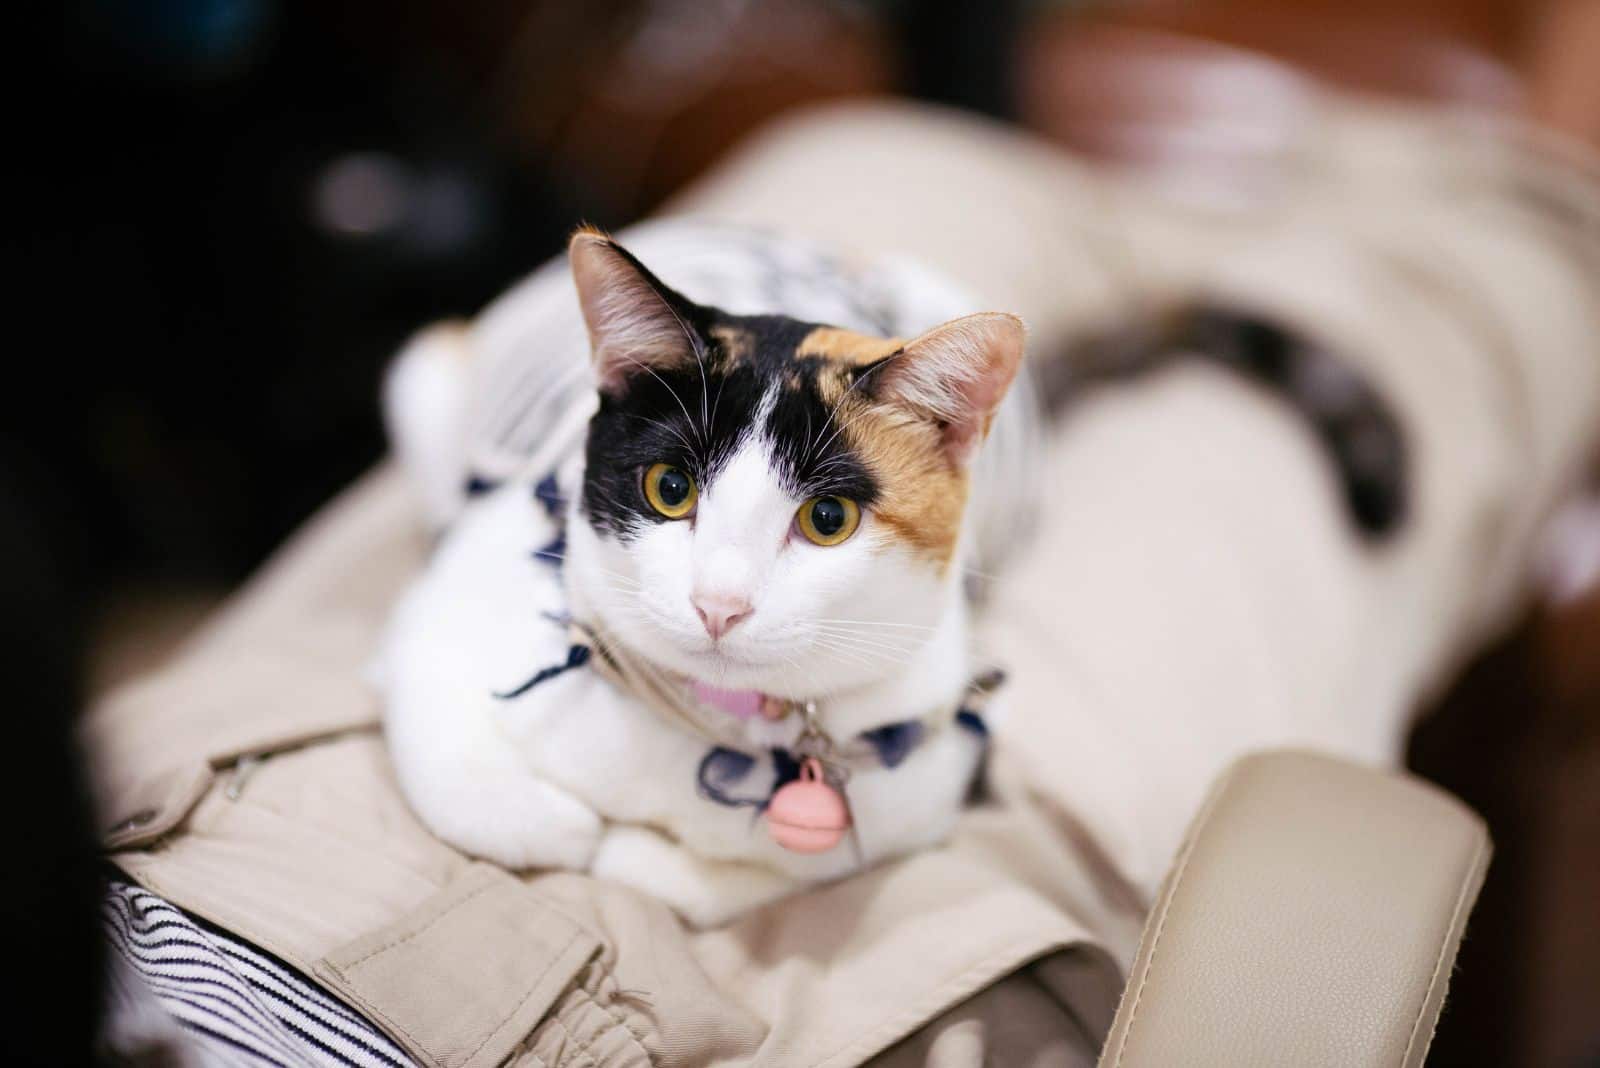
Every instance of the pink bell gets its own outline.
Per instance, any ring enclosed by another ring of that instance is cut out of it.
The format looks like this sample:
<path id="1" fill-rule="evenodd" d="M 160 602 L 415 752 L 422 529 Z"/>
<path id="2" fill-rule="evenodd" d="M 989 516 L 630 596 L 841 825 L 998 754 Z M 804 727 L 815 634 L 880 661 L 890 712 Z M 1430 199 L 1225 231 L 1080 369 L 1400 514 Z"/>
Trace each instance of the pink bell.
<path id="1" fill-rule="evenodd" d="M 808 854 L 825 852 L 837 846 L 851 826 L 849 809 L 841 793 L 825 781 L 820 762 L 815 758 L 806 758 L 801 765 L 799 778 L 786 784 L 776 792 L 769 803 L 766 813 L 770 835 L 778 845 L 793 852 Z"/>

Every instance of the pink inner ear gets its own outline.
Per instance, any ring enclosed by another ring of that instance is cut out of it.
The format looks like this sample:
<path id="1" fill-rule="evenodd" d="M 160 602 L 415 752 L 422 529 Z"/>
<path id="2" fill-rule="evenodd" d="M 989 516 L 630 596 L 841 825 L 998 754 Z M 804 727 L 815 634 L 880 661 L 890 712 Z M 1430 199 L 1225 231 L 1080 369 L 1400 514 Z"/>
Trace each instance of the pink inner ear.
<path id="1" fill-rule="evenodd" d="M 945 424 L 943 437 L 946 450 L 955 463 L 962 464 L 968 461 L 981 443 L 984 436 L 985 425 L 979 419 L 966 419 L 959 421 Z"/>
<path id="2" fill-rule="evenodd" d="M 693 358 L 693 343 L 665 294 L 665 287 L 615 244 L 597 235 L 582 232 L 574 236 L 569 248 L 572 274 L 591 342 L 598 386 L 603 393 L 620 390 L 630 377 Z"/>
<path id="3" fill-rule="evenodd" d="M 886 365 L 884 381 L 887 392 L 902 403 L 938 420 L 942 427 L 945 447 L 954 463 L 963 464 L 969 460 L 986 433 L 990 421 L 1018 371 L 1025 342 L 1025 329 L 1017 317 L 1000 313 L 980 313 L 947 323 L 909 342 L 896 364 Z"/>
<path id="4" fill-rule="evenodd" d="M 944 434 L 946 448 L 957 462 L 965 462 L 981 443 L 986 435 L 992 416 L 1002 401 L 1014 377 L 1015 365 L 1003 377 L 991 371 L 977 378 L 959 383 L 956 388 L 963 397 L 963 415 L 946 423 Z"/>

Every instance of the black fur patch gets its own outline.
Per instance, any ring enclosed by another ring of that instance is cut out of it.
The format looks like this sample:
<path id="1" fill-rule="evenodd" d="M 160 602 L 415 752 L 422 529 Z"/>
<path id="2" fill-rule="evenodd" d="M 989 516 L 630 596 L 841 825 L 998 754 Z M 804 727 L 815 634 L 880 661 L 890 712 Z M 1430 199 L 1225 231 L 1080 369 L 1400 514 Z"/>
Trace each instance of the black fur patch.
<path id="1" fill-rule="evenodd" d="M 643 474 L 653 463 L 667 462 L 689 472 L 704 492 L 748 436 L 759 433 L 769 440 L 784 488 L 799 499 L 826 493 L 847 496 L 866 507 L 876 499 L 880 489 L 867 467 L 850 449 L 819 389 L 819 375 L 833 373 L 824 359 L 798 355 L 799 343 L 819 325 L 778 316 L 737 316 L 691 303 L 676 293 L 662 292 L 701 342 L 702 359 L 694 366 L 633 374 L 619 393 L 603 396 L 588 429 L 582 511 L 596 530 L 626 542 L 649 524 L 668 521 L 651 508 L 643 493 Z M 777 390 L 763 425 L 756 426 L 764 398 Z"/>
<path id="2" fill-rule="evenodd" d="M 1338 473 L 1346 509 L 1354 526 L 1365 537 L 1379 541 L 1403 528 L 1409 509 L 1409 468 L 1405 434 L 1396 413 L 1356 366 L 1305 333 L 1252 311 L 1216 304 L 1198 304 L 1163 319 L 1141 319 L 1080 340 L 1073 351 L 1056 360 L 1041 362 L 1038 382 L 1050 412 L 1057 417 L 1090 387 L 1153 372 L 1180 358 L 1208 359 L 1267 389 L 1301 415 Z"/>

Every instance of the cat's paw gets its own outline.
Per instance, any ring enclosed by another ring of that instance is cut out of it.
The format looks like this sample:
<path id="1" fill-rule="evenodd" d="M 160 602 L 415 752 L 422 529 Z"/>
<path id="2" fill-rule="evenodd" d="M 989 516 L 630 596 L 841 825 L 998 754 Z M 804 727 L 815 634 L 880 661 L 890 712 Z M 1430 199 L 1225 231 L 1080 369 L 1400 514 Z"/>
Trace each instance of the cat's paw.
<path id="1" fill-rule="evenodd" d="M 446 784 L 434 784 L 411 801 L 435 835 L 464 852 L 512 870 L 539 868 L 588 869 L 601 839 L 604 823 L 592 809 L 565 791 L 524 772 L 495 768 L 462 774 Z"/>
<path id="2" fill-rule="evenodd" d="M 696 929 L 723 925 L 745 912 L 796 891 L 802 884 L 776 872 L 748 864 L 704 859 L 652 830 L 638 826 L 614 825 L 606 831 L 589 869 L 595 877 L 627 886 L 664 902 Z"/>

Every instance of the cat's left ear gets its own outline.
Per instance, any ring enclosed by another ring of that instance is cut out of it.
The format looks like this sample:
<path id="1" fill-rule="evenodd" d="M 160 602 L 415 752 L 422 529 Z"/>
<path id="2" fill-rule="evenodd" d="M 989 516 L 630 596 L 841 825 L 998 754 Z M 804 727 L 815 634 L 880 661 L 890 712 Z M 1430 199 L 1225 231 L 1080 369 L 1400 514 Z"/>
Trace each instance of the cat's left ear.
<path id="1" fill-rule="evenodd" d="M 1020 368 L 1027 335 L 1022 319 L 1006 313 L 980 313 L 947 322 L 906 343 L 900 351 L 873 365 L 870 392 L 876 398 L 903 406 L 938 423 L 950 461 L 959 466 L 969 462 L 984 438 L 994 415 Z"/>
<path id="2" fill-rule="evenodd" d="M 600 232 L 585 228 L 574 234 L 569 243 L 569 260 L 580 304 L 589 333 L 598 386 L 602 394 L 619 394 L 632 376 L 695 364 L 697 341 L 689 322 L 694 312 L 693 304 L 666 286 L 627 251 Z"/>

